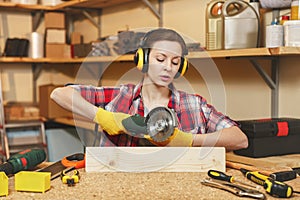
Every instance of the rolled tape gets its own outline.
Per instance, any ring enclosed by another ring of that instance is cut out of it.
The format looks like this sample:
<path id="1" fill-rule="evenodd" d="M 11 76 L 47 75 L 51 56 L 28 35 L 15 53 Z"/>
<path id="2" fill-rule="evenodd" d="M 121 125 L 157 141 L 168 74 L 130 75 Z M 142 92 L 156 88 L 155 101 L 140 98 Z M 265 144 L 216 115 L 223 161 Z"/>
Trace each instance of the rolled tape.
<path id="1" fill-rule="evenodd" d="M 29 53 L 29 57 L 34 58 L 43 58 L 44 56 L 44 41 L 43 34 L 36 32 L 32 32 L 30 35 L 30 44 Z"/>

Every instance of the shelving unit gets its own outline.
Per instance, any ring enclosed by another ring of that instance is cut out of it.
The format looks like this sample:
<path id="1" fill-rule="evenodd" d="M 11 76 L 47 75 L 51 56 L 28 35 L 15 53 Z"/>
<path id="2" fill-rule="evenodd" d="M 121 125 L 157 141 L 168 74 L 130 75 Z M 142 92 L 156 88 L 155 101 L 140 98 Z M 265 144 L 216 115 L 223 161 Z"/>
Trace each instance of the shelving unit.
<path id="1" fill-rule="evenodd" d="M 210 51 L 192 52 L 188 55 L 189 59 L 224 58 L 241 58 L 249 60 L 270 88 L 272 92 L 271 107 L 271 116 L 274 117 L 278 116 L 278 78 L 279 70 L 278 61 L 279 57 L 283 56 L 300 55 L 300 47 L 280 47 L 278 48 L 257 48 L 245 49 L 223 50 Z M 68 12 L 73 9 L 78 10 L 88 9 L 99 10 L 103 8 L 120 5 L 132 2 L 137 2 L 137 0 L 116 0 L 112 1 L 104 0 L 70 0 L 56 6 L 28 5 L 17 4 L 4 2 L 0 3 L 0 10 L 3 9 L 15 12 L 21 12 L 19 11 L 37 13 L 47 11 L 63 11 Z M 32 64 L 34 75 L 34 84 L 38 76 L 40 69 L 43 64 L 70 64 L 91 63 L 118 62 L 132 62 L 133 58 L 133 55 L 123 55 L 119 56 L 108 56 L 98 57 L 76 58 L 41 58 L 37 59 L 27 58 L 0 57 L 0 63 L 23 63 Z M 147 0 L 141 0 L 154 14 L 159 20 L 159 26 L 162 26 L 162 6 L 163 0 L 157 0 L 158 8 L 156 8 Z M 271 75 L 270 77 L 256 61 L 259 59 L 271 59 Z M 37 27 L 39 19 L 34 19 L 33 27 Z M 89 18 L 88 12 L 83 14 Z M 93 22 L 94 25 L 98 23 L 97 22 Z"/>

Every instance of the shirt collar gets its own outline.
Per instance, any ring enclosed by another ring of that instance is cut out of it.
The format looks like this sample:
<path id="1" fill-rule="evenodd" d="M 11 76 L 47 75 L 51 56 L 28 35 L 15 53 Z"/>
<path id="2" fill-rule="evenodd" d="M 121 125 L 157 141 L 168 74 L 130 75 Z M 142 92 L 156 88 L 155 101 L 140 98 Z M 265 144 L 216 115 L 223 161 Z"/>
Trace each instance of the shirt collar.
<path id="1" fill-rule="evenodd" d="M 169 86 L 169 90 L 170 89 L 172 93 L 171 94 L 170 100 L 168 106 L 168 107 L 173 108 L 178 105 L 179 107 L 180 97 L 179 92 L 178 92 L 173 83 L 172 82 Z M 142 80 L 135 86 L 134 91 L 133 101 L 134 100 L 140 98 L 141 98 L 141 93 L 143 84 L 143 80 Z"/>

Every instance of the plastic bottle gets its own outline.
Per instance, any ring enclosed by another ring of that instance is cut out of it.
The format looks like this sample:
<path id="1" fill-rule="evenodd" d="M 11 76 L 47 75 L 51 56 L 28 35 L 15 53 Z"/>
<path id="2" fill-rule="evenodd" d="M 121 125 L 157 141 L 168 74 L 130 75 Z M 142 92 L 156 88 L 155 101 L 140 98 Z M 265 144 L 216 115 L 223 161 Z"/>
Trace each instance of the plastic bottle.
<path id="1" fill-rule="evenodd" d="M 291 4 L 291 20 L 298 20 L 299 18 L 298 14 L 299 10 L 299 0 L 293 0 Z"/>
<path id="2" fill-rule="evenodd" d="M 260 13 L 259 9 L 260 7 L 259 0 L 250 0 L 250 2 L 249 2 L 252 7 L 256 10 L 258 17 L 260 17 Z"/>
<path id="3" fill-rule="evenodd" d="M 223 32 L 224 24 L 222 16 L 222 7 L 224 3 L 224 0 L 212 0 L 207 4 L 206 13 L 206 46 L 207 50 L 213 50 L 222 49 L 223 47 Z"/>
<path id="4" fill-rule="evenodd" d="M 268 48 L 271 48 L 283 46 L 284 37 L 283 33 L 284 35 L 283 25 L 281 25 L 279 24 L 277 19 L 271 22 L 271 25 L 266 26 L 266 38 L 265 36 L 266 41 L 264 42 L 266 42 L 265 46 Z"/>
<path id="5" fill-rule="evenodd" d="M 222 7 L 222 11 L 224 18 L 224 49 L 230 49 L 251 48 L 255 48 L 259 46 L 259 20 L 256 9 L 251 5 L 247 2 L 243 0 L 226 0 Z"/>

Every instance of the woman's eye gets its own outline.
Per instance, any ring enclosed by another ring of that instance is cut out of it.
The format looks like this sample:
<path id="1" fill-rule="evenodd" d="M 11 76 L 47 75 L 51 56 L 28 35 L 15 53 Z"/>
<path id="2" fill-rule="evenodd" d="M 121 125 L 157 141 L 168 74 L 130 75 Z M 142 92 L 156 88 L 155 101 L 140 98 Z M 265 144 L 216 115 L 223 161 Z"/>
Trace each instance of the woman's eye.
<path id="1" fill-rule="evenodd" d="M 181 60 L 175 60 L 171 62 L 173 63 L 171 64 L 175 65 L 179 65 L 180 61 Z"/>
<path id="2" fill-rule="evenodd" d="M 164 62 L 164 58 L 156 58 L 158 62 Z"/>

